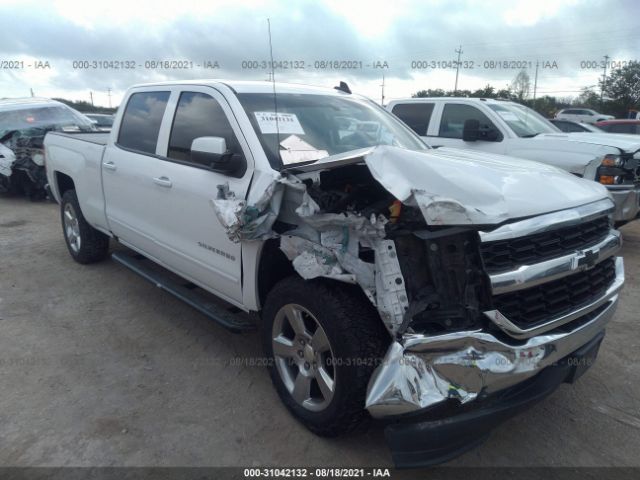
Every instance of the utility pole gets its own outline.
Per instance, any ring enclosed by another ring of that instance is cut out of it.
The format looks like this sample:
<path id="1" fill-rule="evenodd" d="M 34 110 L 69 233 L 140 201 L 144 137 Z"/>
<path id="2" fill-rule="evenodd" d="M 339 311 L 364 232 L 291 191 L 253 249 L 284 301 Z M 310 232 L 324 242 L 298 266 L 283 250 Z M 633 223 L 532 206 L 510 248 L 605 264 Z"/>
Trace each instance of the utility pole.
<path id="1" fill-rule="evenodd" d="M 113 90 L 109 87 L 107 90 L 108 96 L 109 108 L 112 108 L 111 95 L 111 90 Z"/>
<path id="2" fill-rule="evenodd" d="M 460 65 L 460 57 L 463 52 L 460 44 L 459 49 L 458 49 L 454 51 L 458 54 L 456 68 L 456 73 L 454 91 L 454 95 L 456 94 L 458 86 L 459 69 Z"/>
<path id="3" fill-rule="evenodd" d="M 91 105 L 94 106 L 94 102 L 93 95 L 92 91 L 88 92 L 90 93 L 90 97 Z"/>
<path id="4" fill-rule="evenodd" d="M 533 104 L 534 109 L 535 107 L 536 98 L 537 90 L 537 85 L 538 75 L 539 61 L 536 61 L 536 66 L 534 84 Z"/>
<path id="5" fill-rule="evenodd" d="M 606 82 L 606 75 L 608 59 L 611 58 L 607 55 L 605 55 L 604 58 L 605 59 L 604 66 L 603 78 L 601 88 L 600 103 L 601 109 L 603 105 L 603 95 Z"/>
<path id="6" fill-rule="evenodd" d="M 385 78 L 384 73 L 382 77 L 381 91 L 381 106 L 385 107 L 384 106 L 384 101 L 385 97 L 384 93 L 385 83 Z"/>

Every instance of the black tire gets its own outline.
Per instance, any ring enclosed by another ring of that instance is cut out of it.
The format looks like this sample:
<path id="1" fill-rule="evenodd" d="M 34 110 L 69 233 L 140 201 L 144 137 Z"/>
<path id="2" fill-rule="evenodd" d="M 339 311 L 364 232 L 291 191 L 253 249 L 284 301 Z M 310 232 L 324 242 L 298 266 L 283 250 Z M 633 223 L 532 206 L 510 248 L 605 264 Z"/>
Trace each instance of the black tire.
<path id="1" fill-rule="evenodd" d="M 323 280 L 306 281 L 296 275 L 280 280 L 268 294 L 263 312 L 262 342 L 271 379 L 282 401 L 292 414 L 313 433 L 329 437 L 341 435 L 354 430 L 369 416 L 365 408 L 366 389 L 371 375 L 382 359 L 390 342 L 390 337 L 383 325 L 378 313 L 359 288 L 351 285 Z M 274 359 L 273 342 L 274 321 L 281 308 L 291 304 L 300 305 L 314 316 L 314 320 L 325 330 L 335 360 L 333 397 L 321 411 L 311 411 L 296 401 L 285 385 Z"/>
<path id="2" fill-rule="evenodd" d="M 107 258 L 109 247 L 109 237 L 88 224 L 81 211 L 75 190 L 67 190 L 63 195 L 61 201 L 61 220 L 64 238 L 69 252 L 75 261 L 82 264 L 88 264 L 98 262 Z M 72 242 L 73 236 L 69 235 L 65 221 L 65 213 L 68 209 L 72 209 L 74 215 L 77 220 L 77 226 L 76 230 L 80 240 L 78 243 Z"/>

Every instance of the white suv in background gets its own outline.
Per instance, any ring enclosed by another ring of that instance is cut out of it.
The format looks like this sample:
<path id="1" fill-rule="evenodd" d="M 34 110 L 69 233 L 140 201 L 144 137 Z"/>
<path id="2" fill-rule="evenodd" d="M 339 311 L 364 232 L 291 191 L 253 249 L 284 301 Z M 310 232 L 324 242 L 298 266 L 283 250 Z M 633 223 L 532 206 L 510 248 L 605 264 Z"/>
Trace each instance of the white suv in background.
<path id="1" fill-rule="evenodd" d="M 570 120 L 580 122 L 593 123 L 604 120 L 613 119 L 616 117 L 603 114 L 591 109 L 578 108 L 562 109 L 556 114 L 555 119 Z"/>

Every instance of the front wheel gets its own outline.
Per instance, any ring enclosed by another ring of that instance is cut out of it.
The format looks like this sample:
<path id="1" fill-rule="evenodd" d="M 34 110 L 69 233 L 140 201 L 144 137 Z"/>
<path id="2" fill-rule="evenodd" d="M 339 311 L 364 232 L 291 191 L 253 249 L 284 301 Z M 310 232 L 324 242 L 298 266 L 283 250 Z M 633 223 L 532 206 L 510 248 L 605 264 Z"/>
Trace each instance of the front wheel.
<path id="1" fill-rule="evenodd" d="M 109 237 L 101 232 L 95 229 L 87 222 L 82 213 L 75 190 L 67 190 L 63 195 L 61 201 L 61 220 L 65 241 L 69 252 L 74 260 L 82 264 L 87 264 L 97 262 L 102 260 L 107 257 L 109 246 Z"/>
<path id="2" fill-rule="evenodd" d="M 368 415 L 364 407 L 368 381 L 385 352 L 390 339 L 375 309 L 357 287 L 320 280 L 306 281 L 294 275 L 279 282 L 268 295 L 263 314 L 263 346 L 268 359 L 270 375 L 281 400 L 294 416 L 317 435 L 336 436 L 354 430 Z"/>

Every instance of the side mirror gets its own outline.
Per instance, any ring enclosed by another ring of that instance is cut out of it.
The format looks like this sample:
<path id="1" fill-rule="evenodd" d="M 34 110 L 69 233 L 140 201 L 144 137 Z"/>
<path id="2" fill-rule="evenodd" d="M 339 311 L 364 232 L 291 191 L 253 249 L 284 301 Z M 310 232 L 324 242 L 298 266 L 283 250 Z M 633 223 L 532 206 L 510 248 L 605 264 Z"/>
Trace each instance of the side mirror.
<path id="1" fill-rule="evenodd" d="M 462 140 L 465 141 L 477 141 L 479 137 L 480 132 L 480 128 L 479 121 L 475 119 L 469 119 L 464 122 Z"/>
<path id="2" fill-rule="evenodd" d="M 225 139 L 221 137 L 198 137 L 193 140 L 191 146 L 191 162 L 209 166 L 212 171 L 221 173 L 238 178 L 242 177 L 247 169 L 246 160 L 242 154 L 233 153 L 227 149 Z"/>

